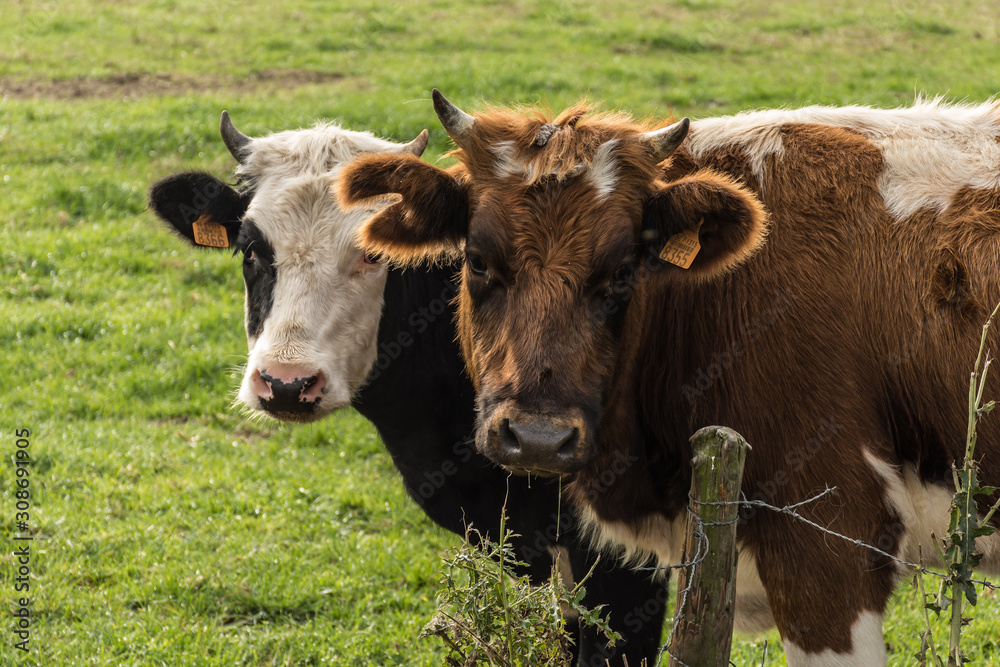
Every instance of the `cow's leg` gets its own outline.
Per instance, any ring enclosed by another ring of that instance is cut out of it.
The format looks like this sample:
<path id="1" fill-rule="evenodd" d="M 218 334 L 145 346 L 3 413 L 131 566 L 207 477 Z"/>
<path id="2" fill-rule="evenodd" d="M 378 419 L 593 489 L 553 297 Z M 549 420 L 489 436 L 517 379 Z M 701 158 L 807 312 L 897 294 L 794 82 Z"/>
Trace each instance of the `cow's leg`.
<path id="1" fill-rule="evenodd" d="M 873 665 L 878 666 L 886 665 L 887 661 L 882 626 L 882 614 L 863 610 L 855 619 L 851 627 L 851 638 L 852 646 L 849 651 L 841 653 L 828 649 L 821 652 L 808 652 L 802 649 L 794 641 L 782 640 L 789 667 L 840 667 Z"/>
<path id="2" fill-rule="evenodd" d="M 767 525 L 759 540 L 754 540 L 757 566 L 776 624 L 781 635 L 790 667 L 825 667 L 830 666 L 883 667 L 887 660 L 882 630 L 882 614 L 898 580 L 898 568 L 889 559 L 836 537 L 826 535 L 811 527 L 784 516 L 757 517 Z M 896 523 L 886 511 L 880 518 L 877 513 L 860 516 L 876 520 L 863 522 L 868 526 L 851 531 L 834 521 L 817 520 L 820 525 L 833 525 L 837 532 L 858 537 L 868 544 L 888 545 L 888 553 L 895 553 Z"/>
<path id="3" fill-rule="evenodd" d="M 832 563 L 832 559 L 811 554 L 803 559 L 810 562 L 790 567 L 787 562 L 773 560 L 782 556 L 764 551 L 760 556 L 759 569 L 790 667 L 832 667 L 836 666 L 883 667 L 887 660 L 882 629 L 883 611 L 893 584 L 850 571 L 854 563 Z M 881 605 L 873 599 L 875 592 L 887 590 L 877 597 L 882 599 Z"/>
<path id="4" fill-rule="evenodd" d="M 592 627 L 580 628 L 580 644 L 579 667 L 620 667 L 626 664 L 633 667 L 642 665 L 653 666 L 660 647 L 665 614 L 668 606 L 668 576 L 653 578 L 649 572 L 616 567 L 617 558 L 606 554 L 594 568 L 595 554 L 574 545 L 568 549 L 574 577 L 579 581 L 594 567 L 592 576 L 584 584 L 586 592 L 582 603 L 591 609 L 603 604 L 605 615 L 610 614 L 610 626 L 622 636 L 616 646 L 608 648 L 606 637 Z"/>

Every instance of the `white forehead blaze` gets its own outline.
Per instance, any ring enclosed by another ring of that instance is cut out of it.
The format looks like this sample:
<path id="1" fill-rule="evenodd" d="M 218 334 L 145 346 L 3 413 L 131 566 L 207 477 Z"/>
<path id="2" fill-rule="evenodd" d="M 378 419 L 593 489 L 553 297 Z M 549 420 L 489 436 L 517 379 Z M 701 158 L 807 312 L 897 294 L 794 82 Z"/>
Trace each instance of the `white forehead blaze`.
<path id="1" fill-rule="evenodd" d="M 766 161 L 769 156 L 783 157 L 782 125 L 789 123 L 823 124 L 858 131 L 882 151 L 886 166 L 878 184 L 887 208 L 898 219 L 905 219 L 922 209 L 940 212 L 946 209 L 956 194 L 964 188 L 989 189 L 1000 187 L 1000 105 L 993 103 L 974 105 L 951 105 L 936 99 L 919 101 L 910 108 L 878 109 L 859 106 L 838 108 L 814 106 L 795 110 L 786 109 L 744 112 L 730 117 L 713 118 L 696 121 L 685 144 L 695 159 L 728 146 L 739 146 L 748 154 L 753 173 L 766 189 Z"/>
<path id="2" fill-rule="evenodd" d="M 618 162 L 615 156 L 615 151 L 619 144 L 619 140 L 610 140 L 601 145 L 595 152 L 592 162 L 586 174 L 596 191 L 599 200 L 604 200 L 616 189 L 618 181 Z"/>
<path id="3" fill-rule="evenodd" d="M 614 190 L 618 182 L 618 162 L 614 154 L 620 144 L 619 140 L 610 140 L 598 147 L 589 163 L 581 162 L 564 173 L 566 178 L 582 176 L 590 182 L 595 190 L 599 201 L 606 199 Z M 495 156 L 494 173 L 498 179 L 518 178 L 528 183 L 534 183 L 548 176 L 559 176 L 559 172 L 540 173 L 538 164 L 518 158 L 513 141 L 500 141 L 493 144 L 493 152 Z"/>
<path id="4" fill-rule="evenodd" d="M 501 141 L 494 144 L 492 148 L 494 154 L 496 158 L 494 165 L 494 172 L 497 178 L 501 180 L 517 177 L 527 177 L 527 166 L 522 162 L 517 160 L 513 141 Z"/>

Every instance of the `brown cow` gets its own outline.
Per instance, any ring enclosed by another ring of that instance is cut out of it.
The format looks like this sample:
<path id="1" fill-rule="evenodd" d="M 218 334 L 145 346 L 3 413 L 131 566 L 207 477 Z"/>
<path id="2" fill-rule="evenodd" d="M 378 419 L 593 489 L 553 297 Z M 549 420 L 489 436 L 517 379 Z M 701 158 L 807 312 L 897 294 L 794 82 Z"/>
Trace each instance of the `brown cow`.
<path id="1" fill-rule="evenodd" d="M 654 552 L 665 564 L 678 562 L 689 480 L 689 435 L 702 426 L 721 423 L 739 430 L 752 444 L 743 484 L 746 495 L 779 506 L 805 501 L 829 486 L 837 491 L 798 510 L 814 522 L 912 561 L 947 527 L 952 462 L 962 459 L 968 384 L 982 323 L 1000 293 L 1000 105 L 954 106 L 932 101 L 902 109 L 824 108 L 756 112 L 662 127 L 574 107 L 553 119 L 538 111 L 493 110 L 470 117 L 435 92 L 435 110 L 458 147 L 459 165 L 445 172 L 410 156 L 373 156 L 347 167 L 339 197 L 349 203 L 392 192 L 402 197 L 363 228 L 363 244 L 403 264 L 450 253 L 465 256 L 457 328 L 478 396 L 477 447 L 508 469 L 573 474 L 570 490 L 600 540 L 634 552 Z M 736 626 L 750 631 L 778 625 L 790 665 L 884 665 L 882 614 L 904 569 L 891 560 L 771 511 L 742 512 Z M 983 483 L 1000 483 L 998 422 L 983 423 L 978 448 Z M 985 571 L 1000 572 L 1000 538 L 979 539 Z M 995 373 L 987 393 L 1000 395 Z"/>

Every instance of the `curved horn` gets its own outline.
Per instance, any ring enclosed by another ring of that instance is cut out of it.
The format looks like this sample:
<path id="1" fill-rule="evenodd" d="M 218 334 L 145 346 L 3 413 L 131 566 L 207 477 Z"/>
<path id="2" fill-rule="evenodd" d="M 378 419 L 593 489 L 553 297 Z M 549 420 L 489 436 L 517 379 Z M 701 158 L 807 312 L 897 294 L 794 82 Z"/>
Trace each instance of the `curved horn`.
<path id="1" fill-rule="evenodd" d="M 471 136 L 475 123 L 474 118 L 453 105 L 435 88 L 432 92 L 433 104 L 440 121 L 447 132 L 459 147 Z"/>
<path id="2" fill-rule="evenodd" d="M 253 140 L 242 133 L 232 124 L 227 111 L 223 111 L 220 124 L 220 131 L 224 142 L 229 151 L 236 160 L 242 164 L 245 158 L 244 149 Z"/>
<path id="3" fill-rule="evenodd" d="M 686 117 L 668 127 L 638 135 L 640 140 L 652 149 L 657 163 L 667 159 L 681 144 L 689 132 L 690 120 Z"/>
<path id="4" fill-rule="evenodd" d="M 402 153 L 410 153 L 420 158 L 426 147 L 428 142 L 428 132 L 425 128 L 415 139 L 408 143 L 401 146 L 400 149 Z"/>

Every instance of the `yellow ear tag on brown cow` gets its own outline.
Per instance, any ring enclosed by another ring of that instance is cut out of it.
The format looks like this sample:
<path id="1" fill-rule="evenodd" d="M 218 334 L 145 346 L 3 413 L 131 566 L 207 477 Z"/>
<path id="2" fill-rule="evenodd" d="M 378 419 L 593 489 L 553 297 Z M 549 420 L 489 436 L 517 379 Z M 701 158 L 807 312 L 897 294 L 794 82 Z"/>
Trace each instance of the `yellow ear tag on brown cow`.
<path id="1" fill-rule="evenodd" d="M 659 259 L 685 269 L 689 268 L 700 250 L 699 231 L 703 222 L 703 218 L 694 229 L 685 230 L 671 237 L 666 243 L 659 254 Z"/>
<path id="2" fill-rule="evenodd" d="M 203 213 L 197 220 L 192 223 L 192 229 L 195 242 L 197 245 L 217 248 L 225 248 L 229 247 L 229 243 L 226 228 L 222 225 L 212 220 L 207 213 Z"/>

